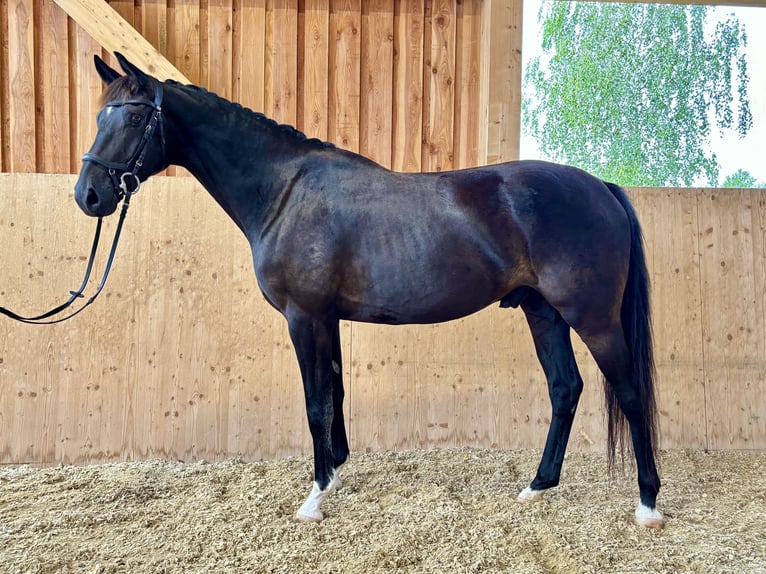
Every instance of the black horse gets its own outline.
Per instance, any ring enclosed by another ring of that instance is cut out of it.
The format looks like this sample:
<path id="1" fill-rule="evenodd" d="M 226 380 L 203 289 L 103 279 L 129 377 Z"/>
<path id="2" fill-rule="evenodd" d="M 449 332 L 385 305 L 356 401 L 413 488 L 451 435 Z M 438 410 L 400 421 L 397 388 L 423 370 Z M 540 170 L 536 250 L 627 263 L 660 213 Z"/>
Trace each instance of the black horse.
<path id="1" fill-rule="evenodd" d="M 315 479 L 311 493 L 297 513 L 301 520 L 322 520 L 321 502 L 340 484 L 337 471 L 349 454 L 344 418 L 339 320 L 392 324 L 443 322 L 462 317 L 498 301 L 501 307 L 521 307 L 527 319 L 548 384 L 552 408 L 550 429 L 537 475 L 518 500 L 531 500 L 558 483 L 566 446 L 583 385 L 570 342 L 570 327 L 580 335 L 604 375 L 608 417 L 609 463 L 629 429 L 636 459 L 640 499 L 635 519 L 644 526 L 661 527 L 663 519 L 655 507 L 660 483 L 655 463 L 656 419 L 648 282 L 639 223 L 624 190 L 575 168 L 538 161 L 522 161 L 442 173 L 395 173 L 361 156 L 312 138 L 197 87 L 156 80 L 117 54 L 124 77 L 96 56 L 95 65 L 106 85 L 96 139 L 84 162 L 74 193 L 78 204 L 88 216 L 105 216 L 114 212 L 122 196 L 168 165 L 182 165 L 198 179 L 249 239 L 259 286 L 268 302 L 286 317 L 299 362 L 314 449 Z"/>

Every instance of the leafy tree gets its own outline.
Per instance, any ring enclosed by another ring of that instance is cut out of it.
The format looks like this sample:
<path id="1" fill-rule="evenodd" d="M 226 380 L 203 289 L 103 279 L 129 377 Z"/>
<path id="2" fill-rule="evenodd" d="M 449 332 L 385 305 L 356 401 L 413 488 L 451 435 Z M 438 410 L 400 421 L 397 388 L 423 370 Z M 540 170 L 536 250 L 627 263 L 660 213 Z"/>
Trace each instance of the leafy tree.
<path id="1" fill-rule="evenodd" d="M 542 152 L 554 160 L 579 166 L 605 179 L 625 185 L 691 185 L 701 177 L 716 186 L 720 167 L 715 155 L 708 150 L 712 122 L 719 130 L 734 129 L 743 137 L 752 125 L 747 89 L 749 79 L 744 52 L 747 42 L 745 29 L 734 16 L 708 27 L 709 6 L 696 6 L 595 2 L 555 2 L 542 2 L 539 18 L 543 23 L 542 56 L 532 59 L 525 76 L 524 129 L 535 137 Z"/>
<path id="2" fill-rule="evenodd" d="M 739 169 L 734 173 L 726 177 L 722 186 L 724 188 L 766 188 L 766 182 L 762 183 L 758 183 L 755 177 L 746 170 Z"/>

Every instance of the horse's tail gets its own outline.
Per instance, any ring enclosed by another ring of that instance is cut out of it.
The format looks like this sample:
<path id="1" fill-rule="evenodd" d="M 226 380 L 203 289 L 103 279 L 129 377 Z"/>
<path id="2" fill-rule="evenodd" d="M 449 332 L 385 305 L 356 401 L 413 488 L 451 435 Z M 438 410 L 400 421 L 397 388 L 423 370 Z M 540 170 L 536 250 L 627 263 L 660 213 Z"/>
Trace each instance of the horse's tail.
<path id="1" fill-rule="evenodd" d="M 631 353 L 632 383 L 637 390 L 644 418 L 643 424 L 650 447 L 648 452 L 657 447 L 658 429 L 658 421 L 654 386 L 655 374 L 650 307 L 649 279 L 644 252 L 642 231 L 636 214 L 625 191 L 617 185 L 605 181 L 606 185 L 625 210 L 629 220 L 631 243 L 628 274 L 621 309 L 621 320 L 626 343 Z M 620 407 L 610 384 L 606 383 L 605 387 L 608 418 L 608 462 L 610 470 L 614 468 L 616 450 L 619 443 L 624 461 L 624 446 L 631 443 L 627 440 L 628 427 L 626 418 Z"/>

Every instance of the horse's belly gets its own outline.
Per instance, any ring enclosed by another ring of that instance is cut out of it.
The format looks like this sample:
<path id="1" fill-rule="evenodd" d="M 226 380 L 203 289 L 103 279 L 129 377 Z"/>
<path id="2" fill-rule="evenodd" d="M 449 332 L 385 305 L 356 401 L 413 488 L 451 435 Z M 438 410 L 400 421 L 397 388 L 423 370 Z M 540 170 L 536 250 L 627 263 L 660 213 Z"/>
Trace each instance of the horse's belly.
<path id="1" fill-rule="evenodd" d="M 423 307 L 417 309 L 392 306 L 370 306 L 364 305 L 355 309 L 352 313 L 339 317 L 342 319 L 361 322 L 395 325 L 412 324 L 426 324 L 444 322 L 460 318 L 478 311 L 490 304 L 491 300 L 479 304 L 446 306 L 430 308 Z"/>
<path id="2" fill-rule="evenodd" d="M 424 323 L 436 323 L 460 318 L 478 311 L 504 296 L 513 288 L 506 273 L 489 277 L 481 270 L 466 267 L 460 271 L 447 275 L 440 273 L 429 275 L 420 270 L 380 277 L 372 283 L 368 282 L 364 290 L 356 290 L 346 296 L 341 292 L 337 305 L 342 318 L 356 321 L 391 324 Z"/>

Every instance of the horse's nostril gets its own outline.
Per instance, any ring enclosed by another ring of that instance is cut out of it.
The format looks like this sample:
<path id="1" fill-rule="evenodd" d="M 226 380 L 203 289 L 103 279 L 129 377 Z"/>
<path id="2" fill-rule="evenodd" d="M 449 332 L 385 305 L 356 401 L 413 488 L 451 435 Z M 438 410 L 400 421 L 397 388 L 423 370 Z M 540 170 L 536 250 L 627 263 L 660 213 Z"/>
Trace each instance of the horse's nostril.
<path id="1" fill-rule="evenodd" d="M 93 188 L 89 188 L 86 198 L 86 203 L 88 207 L 95 207 L 99 203 L 99 199 L 97 194 Z"/>

